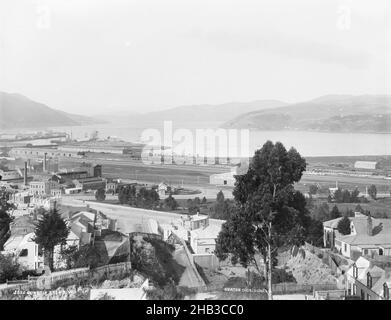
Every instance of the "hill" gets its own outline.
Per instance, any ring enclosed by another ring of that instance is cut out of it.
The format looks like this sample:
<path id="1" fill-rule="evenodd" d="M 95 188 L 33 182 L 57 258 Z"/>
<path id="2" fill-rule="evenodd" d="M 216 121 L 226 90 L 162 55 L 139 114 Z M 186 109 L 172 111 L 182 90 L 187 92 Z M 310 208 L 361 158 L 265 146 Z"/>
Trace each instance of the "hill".
<path id="1" fill-rule="evenodd" d="M 76 115 L 53 109 L 44 104 L 36 102 L 22 95 L 14 93 L 13 94 L 0 92 L 0 129 L 19 128 L 41 128 L 55 126 L 73 126 L 96 123 L 96 120 L 85 116 Z"/>
<path id="2" fill-rule="evenodd" d="M 143 123 L 161 123 L 165 120 L 172 120 L 174 123 L 207 122 L 205 121 L 223 123 L 228 120 L 245 112 L 249 112 L 253 111 L 279 107 L 287 105 L 287 103 L 276 100 L 256 100 L 258 101 L 246 102 L 234 102 L 215 105 L 206 104 L 198 105 L 181 106 L 153 112 L 143 113 L 130 113 L 125 111 L 114 114 L 101 114 L 96 117 L 103 119 L 108 119 L 112 121 L 120 121 L 133 122 L 138 124 Z"/>
<path id="3" fill-rule="evenodd" d="M 261 130 L 302 130 L 336 132 L 391 132 L 391 95 L 362 95 L 358 96 L 346 95 L 328 95 L 312 100 L 280 107 L 245 113 L 233 118 L 225 123 L 222 127 L 231 128 L 247 128 Z"/>

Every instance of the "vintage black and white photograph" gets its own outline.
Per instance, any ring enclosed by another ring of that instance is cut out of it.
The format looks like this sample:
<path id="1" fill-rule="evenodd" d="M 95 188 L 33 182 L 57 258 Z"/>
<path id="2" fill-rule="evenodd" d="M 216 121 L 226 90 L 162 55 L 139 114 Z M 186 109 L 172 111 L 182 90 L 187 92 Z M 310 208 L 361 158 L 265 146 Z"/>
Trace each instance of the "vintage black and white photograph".
<path id="1" fill-rule="evenodd" d="M 390 300 L 391 280 L 391 2 L 387 0 L 19 0 L 0 0 L 0 300 L 152 300 L 144 314 L 179 317 L 191 312 L 174 306 L 180 300 L 228 301 L 224 308 L 207 309 L 207 314 L 243 314 L 245 306 L 237 303 L 246 300 L 319 300 Z M 170 300 L 171 308 L 153 304 L 155 300 Z"/>

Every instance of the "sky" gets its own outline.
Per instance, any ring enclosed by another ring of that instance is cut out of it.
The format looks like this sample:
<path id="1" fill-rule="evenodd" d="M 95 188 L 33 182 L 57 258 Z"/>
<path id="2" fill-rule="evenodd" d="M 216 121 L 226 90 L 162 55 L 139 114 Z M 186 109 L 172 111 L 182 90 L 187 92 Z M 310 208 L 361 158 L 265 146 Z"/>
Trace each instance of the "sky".
<path id="1" fill-rule="evenodd" d="M 391 94 L 391 2 L 387 0 L 202 0 L 139 0 L 0 0 L 0 91 L 21 94 L 51 107 L 69 112 L 90 115 L 112 112 L 149 112 L 182 105 L 203 104 L 216 104 L 237 101 L 244 102 L 263 99 L 276 99 L 288 102 L 298 102 L 329 94 Z"/>

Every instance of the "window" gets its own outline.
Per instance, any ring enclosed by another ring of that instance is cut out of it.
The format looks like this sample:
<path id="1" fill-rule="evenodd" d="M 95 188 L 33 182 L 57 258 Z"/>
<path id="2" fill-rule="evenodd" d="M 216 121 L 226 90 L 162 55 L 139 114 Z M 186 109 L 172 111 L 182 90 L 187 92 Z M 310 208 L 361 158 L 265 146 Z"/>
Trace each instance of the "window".
<path id="1" fill-rule="evenodd" d="M 367 276 L 367 287 L 371 289 L 372 287 L 372 277 L 368 271 Z"/>
<path id="2" fill-rule="evenodd" d="M 381 248 L 379 248 L 379 255 L 383 255 L 383 249 Z"/>
<path id="3" fill-rule="evenodd" d="M 344 250 L 346 253 L 347 249 L 347 244 L 344 244 Z"/>
<path id="4" fill-rule="evenodd" d="M 28 249 L 22 249 L 19 255 L 19 257 L 27 257 L 28 255 Z"/>
<path id="5" fill-rule="evenodd" d="M 363 253 L 364 251 L 364 255 L 367 255 L 368 253 L 368 249 L 364 249 Z"/>
<path id="6" fill-rule="evenodd" d="M 383 296 L 385 300 L 389 300 L 389 289 L 387 283 L 384 283 L 383 286 Z"/>

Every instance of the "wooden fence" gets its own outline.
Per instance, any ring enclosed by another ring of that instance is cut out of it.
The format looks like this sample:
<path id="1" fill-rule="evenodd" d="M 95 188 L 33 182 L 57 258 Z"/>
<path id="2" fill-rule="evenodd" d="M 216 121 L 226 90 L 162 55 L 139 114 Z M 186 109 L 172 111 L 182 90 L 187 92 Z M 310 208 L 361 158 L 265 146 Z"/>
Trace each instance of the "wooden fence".
<path id="1" fill-rule="evenodd" d="M 48 275 L 44 275 L 37 277 L 28 277 L 28 280 L 21 283 L 17 283 L 7 282 L 10 284 L 5 287 L 0 289 L 0 297 L 5 295 L 12 294 L 19 291 L 50 290 L 54 286 L 62 282 L 70 280 L 75 282 L 78 280 L 86 279 L 91 277 L 98 278 L 104 275 L 112 276 L 118 274 L 130 271 L 131 269 L 131 262 L 124 262 L 116 264 L 102 266 L 94 269 L 85 268 L 73 269 L 65 271 L 55 272 Z"/>

